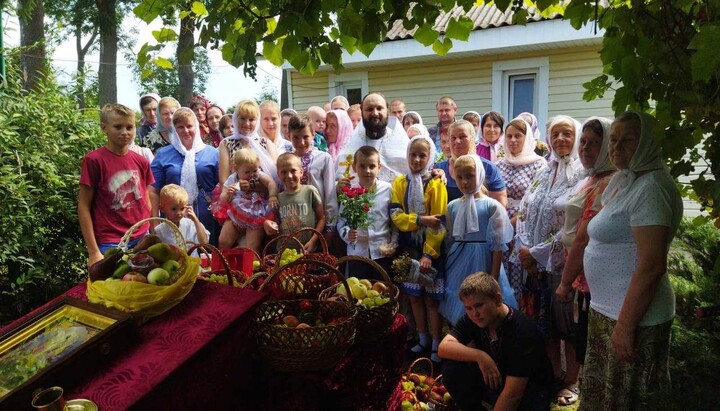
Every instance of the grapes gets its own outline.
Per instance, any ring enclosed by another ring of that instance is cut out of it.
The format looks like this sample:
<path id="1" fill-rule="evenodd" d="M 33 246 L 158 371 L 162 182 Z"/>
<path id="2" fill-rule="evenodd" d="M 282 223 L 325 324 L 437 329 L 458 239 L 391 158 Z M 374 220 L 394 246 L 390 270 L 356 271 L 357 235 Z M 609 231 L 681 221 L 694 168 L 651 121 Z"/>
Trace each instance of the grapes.
<path id="1" fill-rule="evenodd" d="M 280 267 L 282 267 L 293 262 L 298 259 L 303 257 L 303 254 L 298 253 L 296 249 L 289 248 L 284 250 L 283 251 L 280 257 Z"/>
<path id="2" fill-rule="evenodd" d="M 207 281 L 214 282 L 221 284 L 227 285 L 228 284 L 227 275 L 223 274 L 212 274 L 209 276 L 203 276 L 202 278 Z M 233 286 L 238 287 L 240 287 L 241 283 L 240 285 L 237 279 L 233 278 Z"/>

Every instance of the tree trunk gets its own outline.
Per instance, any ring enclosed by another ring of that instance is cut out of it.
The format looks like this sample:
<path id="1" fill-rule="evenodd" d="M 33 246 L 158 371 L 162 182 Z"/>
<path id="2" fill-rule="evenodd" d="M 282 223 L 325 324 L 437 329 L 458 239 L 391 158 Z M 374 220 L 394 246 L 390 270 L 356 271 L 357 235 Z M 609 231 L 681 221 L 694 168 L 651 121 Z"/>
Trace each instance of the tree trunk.
<path id="1" fill-rule="evenodd" d="M 98 71 L 99 93 L 99 103 L 101 107 L 108 103 L 117 103 L 117 79 L 116 70 L 118 43 L 116 12 L 116 0 L 95 0 L 99 13 L 100 49 L 100 62 Z"/>
<path id="2" fill-rule="evenodd" d="M 188 104 L 193 95 L 194 87 L 194 73 L 192 67 L 192 63 L 194 59 L 194 19 L 187 17 L 181 20 L 181 25 L 176 52 L 176 57 L 178 64 L 179 95 L 178 97 L 181 104 L 184 105 Z"/>
<path id="3" fill-rule="evenodd" d="M 19 0 L 18 6 L 20 10 L 19 17 L 21 36 L 21 46 L 27 49 L 23 50 L 22 60 L 24 83 L 26 89 L 31 90 L 36 90 L 41 80 L 47 72 L 44 25 L 44 9 L 42 0 Z M 34 6 L 31 10 L 30 7 L 34 2 Z"/>
<path id="4" fill-rule="evenodd" d="M 85 57 L 96 40 L 98 33 L 97 29 L 94 30 L 90 38 L 83 47 L 82 40 L 81 23 L 76 23 L 75 35 L 76 37 L 76 51 L 78 57 L 76 79 L 76 90 L 75 90 L 77 102 L 80 109 L 84 109 L 86 104 L 85 97 L 85 84 L 87 80 L 85 66 Z"/>

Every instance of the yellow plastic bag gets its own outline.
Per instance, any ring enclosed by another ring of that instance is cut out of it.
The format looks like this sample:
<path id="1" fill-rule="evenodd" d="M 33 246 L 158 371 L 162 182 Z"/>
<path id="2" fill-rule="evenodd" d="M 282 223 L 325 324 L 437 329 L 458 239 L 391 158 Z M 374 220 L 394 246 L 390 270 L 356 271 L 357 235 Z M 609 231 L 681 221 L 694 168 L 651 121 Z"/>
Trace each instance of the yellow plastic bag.
<path id="1" fill-rule="evenodd" d="M 110 308 L 114 308 L 131 314 L 137 322 L 141 324 L 154 317 L 162 314 L 183 300 L 193 287 L 200 269 L 200 258 L 190 257 L 184 253 L 183 273 L 174 284 L 163 286 L 131 281 L 106 280 L 94 281 L 87 280 L 87 297 L 90 302 L 100 304 Z"/>

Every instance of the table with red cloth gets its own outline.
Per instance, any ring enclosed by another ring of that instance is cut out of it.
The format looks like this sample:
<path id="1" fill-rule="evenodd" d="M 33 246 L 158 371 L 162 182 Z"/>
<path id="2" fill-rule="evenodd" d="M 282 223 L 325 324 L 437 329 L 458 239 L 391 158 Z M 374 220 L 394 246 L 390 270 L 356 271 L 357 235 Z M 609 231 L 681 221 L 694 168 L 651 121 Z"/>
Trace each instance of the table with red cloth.
<path id="1" fill-rule="evenodd" d="M 202 409 L 240 409 L 248 399 L 235 395 L 250 383 L 252 377 L 246 369 L 255 350 L 250 335 L 253 308 L 265 298 L 265 294 L 199 280 L 185 299 L 171 310 L 139 327 L 136 338 L 125 352 L 117 354 L 112 362 L 93 371 L 81 378 L 75 386 L 65 387 L 66 399 L 85 398 L 94 401 L 102 411 L 133 409 L 173 410 Z M 82 283 L 45 305 L 53 304 L 66 296 L 86 300 L 86 285 Z"/>
<path id="2" fill-rule="evenodd" d="M 376 341 L 367 343 L 356 343 L 335 368 L 325 371 L 287 373 L 269 370 L 256 360 L 253 364 L 255 378 L 251 387 L 253 402 L 256 410 L 319 410 L 386 411 L 392 406 L 389 401 L 401 377 L 405 355 L 408 326 L 404 316 L 397 314 L 388 333 Z"/>

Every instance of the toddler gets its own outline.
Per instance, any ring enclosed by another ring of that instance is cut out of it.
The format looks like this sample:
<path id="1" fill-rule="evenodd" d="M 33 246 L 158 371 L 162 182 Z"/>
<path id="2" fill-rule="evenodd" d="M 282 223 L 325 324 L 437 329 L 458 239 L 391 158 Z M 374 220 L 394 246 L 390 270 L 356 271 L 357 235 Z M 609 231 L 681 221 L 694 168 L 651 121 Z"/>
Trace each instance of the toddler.
<path id="1" fill-rule="evenodd" d="M 182 187 L 175 184 L 167 184 L 161 189 L 160 194 L 159 209 L 166 217 L 169 220 L 177 226 L 188 244 L 203 244 L 208 243 L 210 234 L 200 221 L 194 212 L 192 205 L 188 205 L 188 192 Z M 162 239 L 163 242 L 176 245 L 175 238 L 171 228 L 166 223 L 162 223 L 155 227 L 155 234 Z"/>

